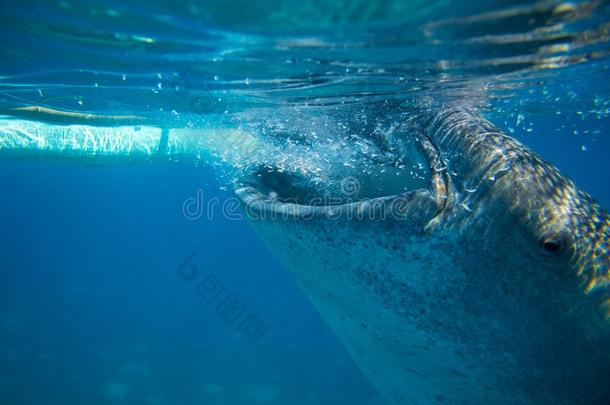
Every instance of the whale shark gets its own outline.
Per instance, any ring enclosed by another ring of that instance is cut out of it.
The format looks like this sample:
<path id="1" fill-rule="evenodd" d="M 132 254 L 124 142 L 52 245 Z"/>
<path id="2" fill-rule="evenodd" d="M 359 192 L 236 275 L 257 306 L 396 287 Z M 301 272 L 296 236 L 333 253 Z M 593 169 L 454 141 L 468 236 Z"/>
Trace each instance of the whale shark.
<path id="1" fill-rule="evenodd" d="M 255 172 L 236 183 L 235 191 L 258 233 L 295 279 L 368 378 L 390 404 L 610 404 L 610 217 L 588 196 L 544 160 L 471 109 L 449 106 L 406 118 L 402 130 L 416 138 L 430 170 L 427 187 L 394 194 L 385 192 L 375 176 L 352 179 L 334 198 L 320 197 L 318 190 L 300 175 L 266 168 Z M 353 195 L 353 189 L 371 189 L 370 183 L 377 185 L 363 196 Z"/>
<path id="2" fill-rule="evenodd" d="M 342 164 L 321 183 L 306 170 L 287 169 L 282 158 L 260 166 L 260 157 L 269 147 L 260 136 L 239 128 L 162 128 L 134 123 L 138 117 L 82 117 L 81 124 L 57 125 L 11 117 L 0 120 L 0 158 L 65 157 L 72 159 L 189 160 L 218 158 L 243 167 L 233 189 L 256 231 L 295 279 L 370 381 L 389 404 L 610 404 L 610 251 L 609 247 L 610 217 L 590 198 L 548 162 L 514 139 L 504 134 L 473 108 L 450 105 L 405 114 L 399 127 L 393 130 L 411 141 L 397 149 L 405 158 L 428 165 L 425 175 L 418 180 L 388 170 L 346 171 Z M 37 108 L 16 115 L 36 113 L 38 118 L 49 111 Z"/>

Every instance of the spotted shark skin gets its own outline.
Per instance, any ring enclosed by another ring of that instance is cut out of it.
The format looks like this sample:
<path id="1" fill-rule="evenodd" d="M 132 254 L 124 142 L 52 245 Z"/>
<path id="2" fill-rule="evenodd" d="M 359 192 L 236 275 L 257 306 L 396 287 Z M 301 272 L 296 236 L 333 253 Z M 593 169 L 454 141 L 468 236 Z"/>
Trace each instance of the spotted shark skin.
<path id="1" fill-rule="evenodd" d="M 300 286 L 373 384 L 390 404 L 610 404 L 610 252 L 609 245 L 610 217 L 586 194 L 580 191 L 554 167 L 470 109 L 446 107 L 431 113 L 405 118 L 405 129 L 418 134 L 428 158 L 432 174 L 429 189 L 330 206 L 310 205 L 275 198 L 285 191 L 276 189 L 273 197 L 268 196 L 264 178 L 247 178 L 237 183 L 235 190 L 259 235 L 296 279 Z"/>

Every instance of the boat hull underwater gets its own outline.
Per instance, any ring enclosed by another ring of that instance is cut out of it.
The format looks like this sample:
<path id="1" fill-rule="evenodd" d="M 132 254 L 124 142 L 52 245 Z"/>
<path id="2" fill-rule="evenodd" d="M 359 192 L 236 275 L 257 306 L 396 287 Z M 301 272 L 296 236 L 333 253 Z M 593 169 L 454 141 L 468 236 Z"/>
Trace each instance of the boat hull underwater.
<path id="1" fill-rule="evenodd" d="M 431 166 L 430 187 L 401 194 L 328 203 L 318 199 L 312 204 L 303 179 L 266 168 L 238 182 L 235 190 L 255 228 L 285 267 L 294 274 L 300 286 L 382 396 L 391 404 L 447 403 L 452 404 L 541 404 L 610 403 L 610 331 L 608 315 L 609 264 L 608 237 L 610 222 L 608 215 L 549 164 L 471 110 L 444 107 L 433 114 L 406 118 L 403 130 L 416 136 Z"/>

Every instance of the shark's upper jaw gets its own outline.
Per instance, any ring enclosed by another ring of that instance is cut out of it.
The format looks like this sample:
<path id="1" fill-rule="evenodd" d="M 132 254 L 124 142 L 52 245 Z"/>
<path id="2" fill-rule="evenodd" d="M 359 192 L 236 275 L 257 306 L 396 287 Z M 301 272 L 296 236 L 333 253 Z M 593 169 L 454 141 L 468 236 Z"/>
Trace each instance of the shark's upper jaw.
<path id="1" fill-rule="evenodd" d="M 445 168 L 437 149 L 426 136 L 419 134 L 417 138 L 417 149 L 408 151 L 427 163 L 426 178 L 416 178 L 407 172 L 398 170 L 393 167 L 376 167 L 365 174 L 359 173 L 349 173 L 342 175 L 340 171 L 329 175 L 326 182 L 314 181 L 305 174 L 267 167 L 254 170 L 252 174 L 237 181 L 234 188 L 237 196 L 251 213 L 255 211 L 259 213 L 266 211 L 300 216 L 323 215 L 356 212 L 363 213 L 372 210 L 395 210 L 398 205 L 404 211 L 417 211 L 418 222 L 424 226 L 442 211 L 448 199 L 450 184 Z"/>

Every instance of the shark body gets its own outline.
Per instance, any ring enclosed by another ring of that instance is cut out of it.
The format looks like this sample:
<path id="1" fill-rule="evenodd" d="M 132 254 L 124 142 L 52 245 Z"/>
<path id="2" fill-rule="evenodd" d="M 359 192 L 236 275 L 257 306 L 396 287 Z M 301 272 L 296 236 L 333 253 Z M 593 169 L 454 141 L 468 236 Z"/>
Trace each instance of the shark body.
<path id="1" fill-rule="evenodd" d="M 429 188 L 335 204 L 309 204 L 297 194 L 304 192 L 301 179 L 297 190 L 271 170 L 239 182 L 235 190 L 259 234 L 287 268 L 368 377 L 390 404 L 606 404 L 610 398 L 610 274 L 609 242 L 610 218 L 597 204 L 557 170 L 520 143 L 507 136 L 482 117 L 466 109 L 443 108 L 431 115 L 411 119 L 406 129 L 417 134 L 430 165 L 431 175 Z"/>

